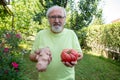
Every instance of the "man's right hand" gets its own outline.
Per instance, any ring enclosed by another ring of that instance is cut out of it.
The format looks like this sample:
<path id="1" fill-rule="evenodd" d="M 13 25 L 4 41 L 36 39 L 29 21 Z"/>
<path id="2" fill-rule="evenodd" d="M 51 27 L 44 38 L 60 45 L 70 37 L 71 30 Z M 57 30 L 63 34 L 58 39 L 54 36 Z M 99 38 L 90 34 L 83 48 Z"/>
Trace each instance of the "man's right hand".
<path id="1" fill-rule="evenodd" d="M 38 57 L 41 51 L 41 49 L 36 50 L 33 54 L 32 52 L 29 56 L 29 57 L 31 61 L 36 62 L 38 61 Z"/>

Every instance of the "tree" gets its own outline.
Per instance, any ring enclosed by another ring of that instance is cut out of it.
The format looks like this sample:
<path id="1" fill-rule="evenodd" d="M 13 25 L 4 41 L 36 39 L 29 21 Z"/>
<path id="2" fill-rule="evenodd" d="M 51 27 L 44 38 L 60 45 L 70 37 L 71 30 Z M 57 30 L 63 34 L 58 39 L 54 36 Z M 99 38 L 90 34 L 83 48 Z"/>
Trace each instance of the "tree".
<path id="1" fill-rule="evenodd" d="M 104 24 L 104 20 L 102 18 L 102 9 L 99 9 L 94 17 L 94 18 L 91 23 L 91 25 L 100 25 Z"/>
<path id="2" fill-rule="evenodd" d="M 79 30 L 83 27 L 85 27 L 89 25 L 93 19 L 93 17 L 97 15 L 98 8 L 97 8 L 100 1 L 101 0 L 88 0 L 90 1 L 86 0 L 79 0 L 77 4 L 77 6 L 74 0 L 39 0 L 39 1 L 43 8 L 44 8 L 42 12 L 39 13 L 35 16 L 37 16 L 36 18 L 41 15 L 45 16 L 45 14 L 48 8 L 53 5 L 58 5 L 63 7 L 67 9 L 68 10 L 69 10 L 71 18 L 70 16 L 68 21 L 70 21 L 70 23 L 66 25 L 68 26 L 66 27 L 70 27 L 70 28 L 75 30 Z M 40 19 L 42 18 L 38 18 Z M 38 20 L 40 21 L 42 20 Z"/>
<path id="3" fill-rule="evenodd" d="M 71 28 L 75 30 L 78 30 L 89 25 L 93 19 L 93 17 L 97 15 L 98 7 L 97 9 L 98 5 L 98 4 L 100 0 L 88 0 L 90 1 L 86 0 L 80 0 L 78 3 L 78 10 L 76 10 L 72 11 L 72 15 L 71 13 L 72 18 L 69 20 L 73 20 L 71 22 Z M 80 12 L 78 12 L 79 9 Z"/>

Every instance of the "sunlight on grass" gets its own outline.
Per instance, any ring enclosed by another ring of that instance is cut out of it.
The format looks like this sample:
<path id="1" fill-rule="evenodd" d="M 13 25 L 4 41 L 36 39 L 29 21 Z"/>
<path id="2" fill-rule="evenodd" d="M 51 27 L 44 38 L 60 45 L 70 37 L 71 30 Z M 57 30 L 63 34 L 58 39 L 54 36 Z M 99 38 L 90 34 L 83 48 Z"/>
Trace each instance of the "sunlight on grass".
<path id="1" fill-rule="evenodd" d="M 101 54 L 97 53 L 94 52 L 90 50 L 89 52 L 88 50 L 86 54 L 90 54 L 96 56 L 101 56 Z"/>
<path id="2" fill-rule="evenodd" d="M 91 53 L 86 53 L 88 54 L 84 54 L 84 58 L 79 62 L 78 63 L 76 66 L 76 80 L 120 80 L 120 76 L 119 78 L 120 72 L 120 66 L 116 65 L 116 63 L 114 63 L 105 58 L 101 57 L 102 56 L 98 56 L 94 55 L 96 56 L 89 54 Z"/>

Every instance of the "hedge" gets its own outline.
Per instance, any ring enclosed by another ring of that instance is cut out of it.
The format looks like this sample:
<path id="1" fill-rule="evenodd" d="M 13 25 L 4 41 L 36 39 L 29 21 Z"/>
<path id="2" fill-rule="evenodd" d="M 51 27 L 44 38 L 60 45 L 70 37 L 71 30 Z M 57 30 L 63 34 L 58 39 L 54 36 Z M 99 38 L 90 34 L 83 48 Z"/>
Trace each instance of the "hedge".
<path id="1" fill-rule="evenodd" d="M 98 53 L 103 54 L 104 51 L 106 54 L 106 50 L 108 53 L 108 51 L 116 53 L 118 53 L 118 57 L 120 54 L 120 22 L 116 22 L 118 23 L 114 23 L 102 25 L 96 25 L 87 27 L 87 29 L 84 29 L 83 30 L 85 34 L 85 31 L 84 30 L 86 30 L 86 37 L 84 42 L 86 42 L 85 44 L 86 46 L 91 48 L 93 52 L 94 51 Z"/>

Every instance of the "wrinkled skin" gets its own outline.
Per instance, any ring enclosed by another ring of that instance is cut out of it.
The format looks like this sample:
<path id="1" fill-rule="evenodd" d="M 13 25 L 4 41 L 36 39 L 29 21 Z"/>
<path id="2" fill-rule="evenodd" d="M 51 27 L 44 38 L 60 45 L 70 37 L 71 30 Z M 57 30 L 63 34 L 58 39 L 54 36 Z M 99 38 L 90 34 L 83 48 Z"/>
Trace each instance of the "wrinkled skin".
<path id="1" fill-rule="evenodd" d="M 46 48 L 43 48 L 35 52 L 37 54 L 36 59 L 38 61 L 36 65 L 37 70 L 40 72 L 46 71 L 47 67 L 50 63 L 52 59 L 50 50 L 47 46 Z"/>

